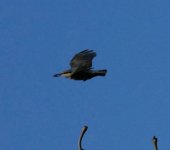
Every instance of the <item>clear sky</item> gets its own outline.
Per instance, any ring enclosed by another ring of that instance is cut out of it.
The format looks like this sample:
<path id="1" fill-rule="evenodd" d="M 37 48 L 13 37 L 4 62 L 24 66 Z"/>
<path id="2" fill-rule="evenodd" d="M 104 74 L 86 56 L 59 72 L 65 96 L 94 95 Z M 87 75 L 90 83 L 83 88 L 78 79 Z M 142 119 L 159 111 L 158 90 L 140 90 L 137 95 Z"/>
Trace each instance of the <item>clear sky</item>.
<path id="1" fill-rule="evenodd" d="M 77 150 L 77 142 L 81 129 L 84 125 L 88 125 L 89 128 L 83 140 L 83 146 L 85 150 L 125 150 L 123 149 L 132 150 L 152 150 L 153 146 L 151 140 L 154 135 L 159 138 L 159 149 L 166 150 L 170 148 L 170 0 L 164 0 L 88 0 L 1 0 L 0 11 L 0 150 Z M 106 77 L 97 77 L 85 82 L 69 80 L 64 78 L 53 78 L 52 75 L 65 69 L 69 68 L 69 62 L 74 54 L 87 48 L 95 50 L 98 54 L 93 63 L 95 69 L 108 69 Z"/>

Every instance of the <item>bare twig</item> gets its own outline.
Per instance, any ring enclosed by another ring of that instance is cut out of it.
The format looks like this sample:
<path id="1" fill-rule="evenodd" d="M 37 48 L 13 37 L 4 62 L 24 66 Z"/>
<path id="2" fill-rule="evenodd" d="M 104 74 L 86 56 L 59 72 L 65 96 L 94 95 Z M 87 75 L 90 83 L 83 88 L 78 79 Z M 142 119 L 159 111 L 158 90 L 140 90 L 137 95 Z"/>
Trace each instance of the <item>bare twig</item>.
<path id="1" fill-rule="evenodd" d="M 158 150 L 158 144 L 157 146 L 158 140 L 155 136 L 153 136 L 152 141 L 154 146 L 154 150 Z"/>
<path id="2" fill-rule="evenodd" d="M 88 128 L 88 126 L 84 126 L 82 129 L 79 140 L 78 141 L 78 146 L 79 150 L 83 150 L 82 145 L 82 140 L 84 135 Z"/>

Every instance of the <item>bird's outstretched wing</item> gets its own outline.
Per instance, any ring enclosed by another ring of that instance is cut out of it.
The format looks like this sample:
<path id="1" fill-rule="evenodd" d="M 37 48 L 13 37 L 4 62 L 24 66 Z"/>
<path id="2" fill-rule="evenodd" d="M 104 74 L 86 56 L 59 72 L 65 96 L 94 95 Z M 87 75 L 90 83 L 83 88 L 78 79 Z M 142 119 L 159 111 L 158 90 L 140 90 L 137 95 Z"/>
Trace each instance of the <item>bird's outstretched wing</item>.
<path id="1" fill-rule="evenodd" d="M 73 73 L 84 70 L 90 69 L 92 66 L 92 61 L 95 56 L 96 56 L 96 52 L 95 52 L 92 50 L 87 49 L 85 50 L 84 50 L 78 53 L 74 56 L 70 62 L 71 70 L 72 68 Z"/>

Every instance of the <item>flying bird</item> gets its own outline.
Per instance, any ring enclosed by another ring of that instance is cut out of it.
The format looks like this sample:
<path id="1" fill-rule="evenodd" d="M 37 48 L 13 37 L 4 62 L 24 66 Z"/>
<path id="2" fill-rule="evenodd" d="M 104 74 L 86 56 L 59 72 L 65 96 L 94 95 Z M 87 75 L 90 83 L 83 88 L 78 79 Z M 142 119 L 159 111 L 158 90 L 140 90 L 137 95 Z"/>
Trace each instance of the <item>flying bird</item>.
<path id="1" fill-rule="evenodd" d="M 55 74 L 52 76 L 56 77 L 60 77 L 60 76 L 75 80 L 81 80 L 85 81 L 94 77 L 99 76 L 105 76 L 107 72 L 107 70 L 106 69 L 100 70 L 93 70 L 92 65 L 92 61 L 95 56 L 96 56 L 96 52 L 95 52 L 92 50 L 87 49 L 75 54 L 75 56 L 71 59 L 70 63 L 71 69 L 66 70 L 60 73 Z"/>

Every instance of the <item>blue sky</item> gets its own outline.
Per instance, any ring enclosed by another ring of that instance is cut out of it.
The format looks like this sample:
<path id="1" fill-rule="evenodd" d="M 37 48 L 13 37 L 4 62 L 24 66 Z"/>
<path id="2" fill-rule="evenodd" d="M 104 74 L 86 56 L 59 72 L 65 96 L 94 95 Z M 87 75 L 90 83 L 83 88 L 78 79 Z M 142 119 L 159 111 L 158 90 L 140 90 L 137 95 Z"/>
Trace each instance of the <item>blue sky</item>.
<path id="1" fill-rule="evenodd" d="M 0 144 L 0 149 L 5 150 L 60 150 L 77 149 L 77 142 L 81 129 L 84 125 L 88 125 L 89 128 L 83 140 L 83 147 L 88 150 L 93 150 L 116 149 L 120 150 L 127 149 L 150 150 L 154 148 L 151 142 L 152 135 L 156 135 L 159 139 L 159 148 L 164 150 L 169 148 L 170 130 L 170 46 L 170 2 L 167 0 L 145 0 L 141 1 L 137 0 L 109 0 L 103 1 L 93 0 L 89 1 L 81 0 L 1 0 L 0 13 L 0 66 L 1 70 L 0 77 Z M 53 78 L 52 75 L 69 67 L 69 62 L 74 54 L 87 48 L 97 51 L 97 56 L 94 60 L 94 68 L 99 69 L 107 69 L 108 71 L 106 78 L 98 77 L 85 82 L 69 80 L 64 78 Z"/>

